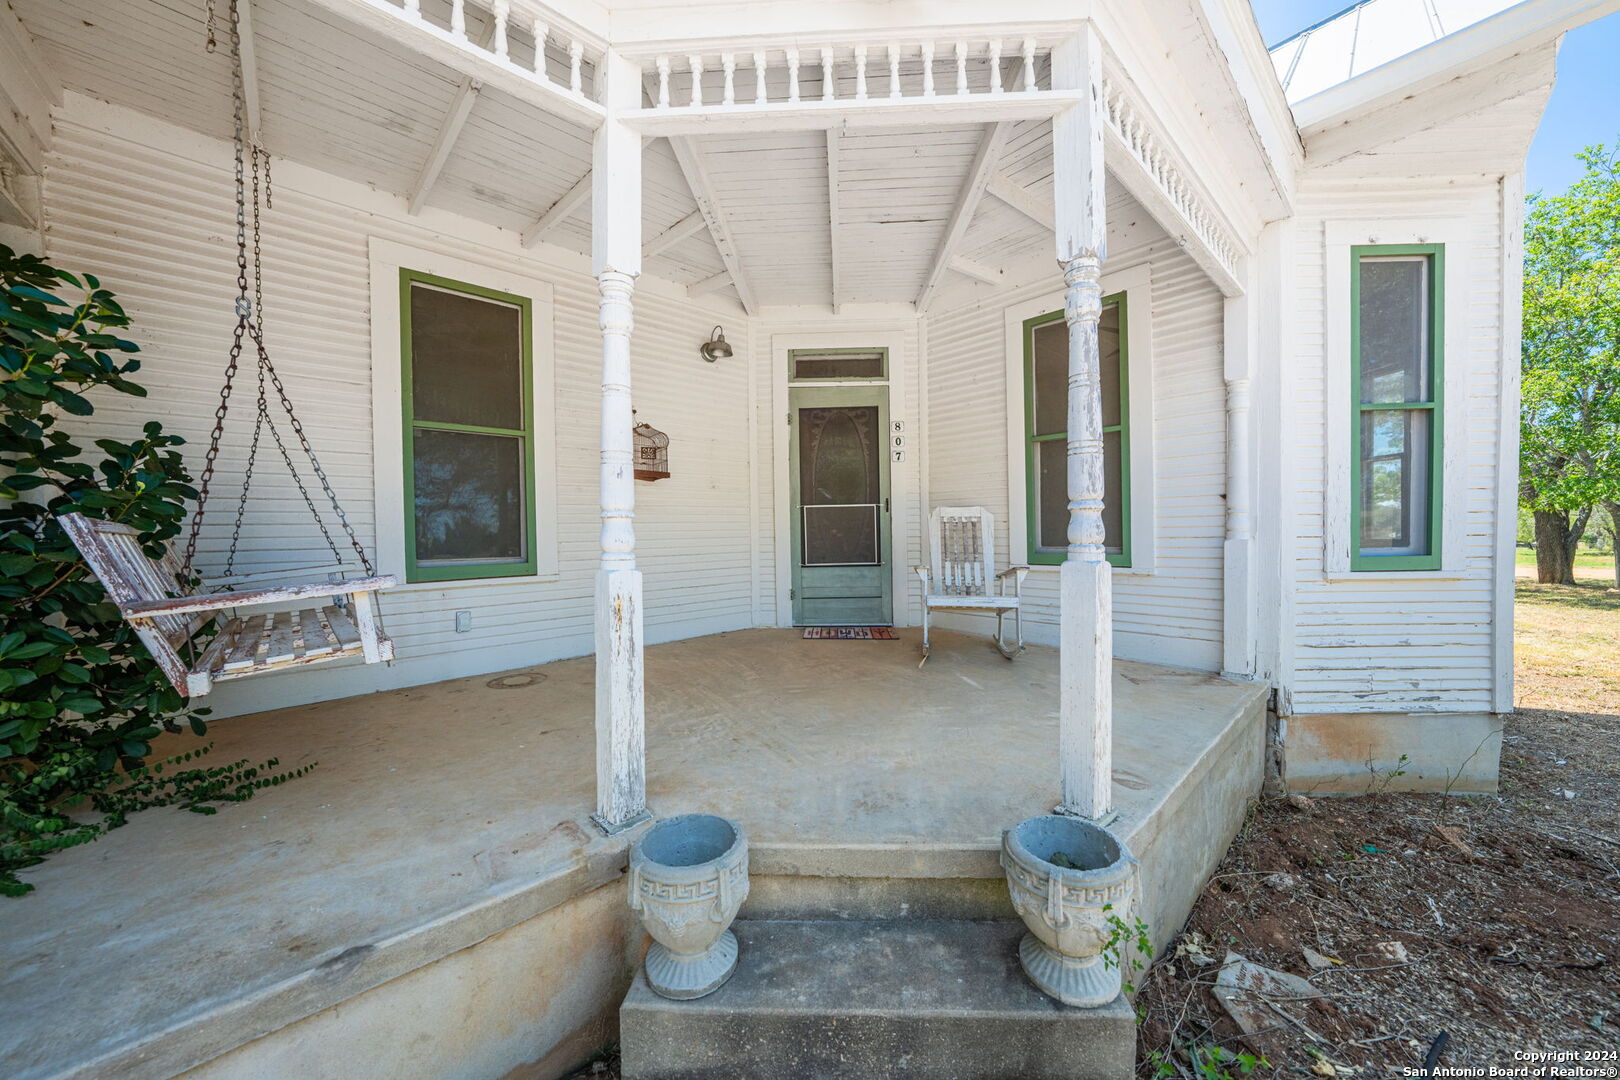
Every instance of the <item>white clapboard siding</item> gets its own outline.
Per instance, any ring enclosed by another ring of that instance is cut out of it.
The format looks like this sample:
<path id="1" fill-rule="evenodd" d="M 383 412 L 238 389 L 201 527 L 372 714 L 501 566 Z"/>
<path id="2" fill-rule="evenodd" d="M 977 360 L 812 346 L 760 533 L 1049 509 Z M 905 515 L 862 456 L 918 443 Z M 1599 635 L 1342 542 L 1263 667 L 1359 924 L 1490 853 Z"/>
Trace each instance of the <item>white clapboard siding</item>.
<path id="1" fill-rule="evenodd" d="M 1152 274 L 1156 498 L 1156 573 L 1149 575 L 1114 574 L 1115 654 L 1216 671 L 1221 663 L 1222 543 L 1224 535 L 1224 388 L 1221 365 L 1222 301 L 1218 290 L 1185 254 L 1163 243 L 1164 235 L 1133 201 L 1110 188 L 1110 270 L 1149 262 Z M 940 302 L 940 313 L 928 319 L 929 497 L 933 505 L 972 504 L 988 506 L 1001 522 L 1026 512 L 1021 495 L 1011 504 L 1006 457 L 1005 307 L 1062 288 L 1055 275 L 1050 284 L 996 293 L 978 289 L 975 303 Z M 1033 640 L 1056 643 L 1058 620 L 1058 568 L 1037 565 L 1025 583 L 1026 634 Z M 1009 528 L 998 534 L 997 565 L 1023 563 L 1028 553 L 1008 551 Z"/>
<path id="2" fill-rule="evenodd" d="M 277 173 L 276 206 L 264 218 L 267 339 L 303 421 L 361 538 L 371 545 L 379 510 L 371 504 L 373 471 L 403 468 L 399 457 L 373 461 L 368 236 L 425 246 L 470 259 L 510 259 L 514 271 L 553 283 L 556 371 L 556 416 L 560 574 L 553 580 L 402 586 L 382 600 L 383 617 L 401 658 L 391 667 L 341 668 L 221 687 L 215 703 L 226 713 L 530 664 L 591 651 L 593 573 L 597 563 L 600 344 L 596 290 L 589 276 L 547 260 L 544 247 L 522 253 L 514 234 L 440 215 L 436 232 L 409 218 L 400 204 L 289 165 Z M 56 124 L 56 146 L 47 177 L 48 254 L 65 268 L 93 271 L 121 297 L 134 322 L 131 335 L 143 348 L 145 399 L 102 394 L 94 420 L 95 430 L 128 438 L 150 417 L 188 438 L 187 461 L 199 467 L 232 329 L 233 262 L 229 144 L 196 138 L 145 117 L 71 95 Z M 646 285 L 637 291 L 633 361 L 638 416 L 671 435 L 672 479 L 636 485 L 638 556 L 646 575 L 646 633 L 652 641 L 742 627 L 752 623 L 747 363 L 703 364 L 696 351 L 719 316 L 694 304 L 665 298 Z M 262 447 L 238 568 L 247 570 L 331 562 L 272 448 Z M 217 570 L 226 546 L 251 424 L 252 392 L 238 389 L 201 550 L 205 570 Z M 472 630 L 453 632 L 457 610 L 472 610 Z"/>
<path id="3" fill-rule="evenodd" d="M 1294 507 L 1291 549 L 1295 596 L 1292 703 L 1296 713 L 1329 713 L 1376 711 L 1489 711 L 1494 657 L 1491 641 L 1501 307 L 1499 187 L 1494 180 L 1444 184 L 1392 179 L 1374 183 L 1362 176 L 1364 162 L 1308 175 L 1302 189 L 1292 274 L 1296 316 L 1289 355 L 1294 400 L 1285 437 L 1292 441 L 1285 458 Z M 1461 474 L 1445 477 L 1447 505 L 1462 510 L 1463 536 L 1447 540 L 1447 549 L 1461 553 L 1455 579 L 1423 580 L 1420 589 L 1389 574 L 1358 580 L 1324 578 L 1324 486 L 1326 410 L 1350 408 L 1343 389 L 1325 386 L 1326 326 L 1325 221 L 1463 221 L 1474 258 L 1447 261 L 1447 275 L 1466 273 L 1464 333 L 1446 341 L 1445 365 L 1452 377 L 1460 376 L 1463 400 L 1447 403 L 1446 447 L 1460 450 Z"/>

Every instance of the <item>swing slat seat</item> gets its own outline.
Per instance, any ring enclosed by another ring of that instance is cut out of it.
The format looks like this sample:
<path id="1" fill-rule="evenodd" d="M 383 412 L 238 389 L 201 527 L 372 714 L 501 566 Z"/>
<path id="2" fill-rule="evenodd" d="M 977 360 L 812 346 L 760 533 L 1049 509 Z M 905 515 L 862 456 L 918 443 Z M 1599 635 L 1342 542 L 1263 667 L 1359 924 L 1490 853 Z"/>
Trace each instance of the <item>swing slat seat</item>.
<path id="1" fill-rule="evenodd" d="M 189 697 L 205 696 L 216 682 L 352 657 L 371 663 L 393 660 L 395 647 L 378 623 L 374 594 L 397 583 L 393 576 L 381 575 L 349 580 L 252 589 L 239 592 L 209 592 L 180 595 L 182 568 L 171 550 L 155 561 L 140 546 L 138 529 L 69 513 L 58 518 L 87 563 L 176 690 Z M 191 664 L 184 657 L 196 651 L 192 640 L 211 623 L 219 630 Z M 331 602 L 334 595 L 347 598 L 347 611 Z M 272 605 L 278 610 L 247 612 L 243 609 Z"/>

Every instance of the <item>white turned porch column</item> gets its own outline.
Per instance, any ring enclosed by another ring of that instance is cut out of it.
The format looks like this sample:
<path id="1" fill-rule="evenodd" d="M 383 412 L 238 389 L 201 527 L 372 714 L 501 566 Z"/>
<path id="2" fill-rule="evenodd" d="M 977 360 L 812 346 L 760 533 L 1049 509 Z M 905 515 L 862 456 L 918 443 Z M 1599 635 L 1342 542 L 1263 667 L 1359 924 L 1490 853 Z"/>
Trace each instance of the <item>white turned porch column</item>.
<path id="1" fill-rule="evenodd" d="M 1112 691 L 1111 568 L 1106 559 L 1103 515 L 1104 455 L 1098 324 L 1101 313 L 1101 264 L 1106 255 L 1103 112 L 1100 43 L 1090 25 L 1052 51 L 1051 64 L 1053 88 L 1087 88 L 1087 100 L 1053 119 L 1056 251 L 1065 281 L 1065 313 L 1069 337 L 1067 475 L 1069 520 L 1067 557 L 1060 570 L 1061 606 L 1060 649 L 1061 697 L 1060 728 L 1061 803 L 1057 810 L 1101 822 L 1111 817 Z"/>
<path id="2" fill-rule="evenodd" d="M 649 817 L 645 802 L 642 579 L 634 554 L 634 479 L 630 348 L 633 287 L 641 268 L 641 136 L 623 123 L 623 116 L 640 108 L 640 67 L 610 51 L 597 71 L 606 78 L 607 119 L 595 136 L 592 177 L 593 269 L 598 284 L 602 355 L 600 501 L 601 513 L 601 559 L 595 585 L 597 809 L 592 819 L 609 834 Z"/>
<path id="3" fill-rule="evenodd" d="M 1257 334 L 1252 279 L 1244 295 L 1226 299 L 1224 317 L 1224 373 L 1226 392 L 1226 514 L 1223 554 L 1223 674 L 1250 678 L 1256 671 L 1256 604 L 1254 570 L 1253 418 L 1251 406 L 1251 385 Z"/>

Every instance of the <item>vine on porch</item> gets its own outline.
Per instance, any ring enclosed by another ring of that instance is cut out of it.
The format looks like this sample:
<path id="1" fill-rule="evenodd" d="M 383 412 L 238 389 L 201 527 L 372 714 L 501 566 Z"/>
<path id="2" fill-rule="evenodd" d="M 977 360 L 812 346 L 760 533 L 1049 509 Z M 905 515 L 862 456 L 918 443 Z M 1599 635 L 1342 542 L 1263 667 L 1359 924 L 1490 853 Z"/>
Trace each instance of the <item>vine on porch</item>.
<path id="1" fill-rule="evenodd" d="M 85 843 L 124 823 L 137 810 L 170 804 L 213 814 L 212 802 L 245 800 L 259 789 L 300 775 L 312 766 L 279 772 L 274 760 L 251 766 L 246 759 L 207 768 L 195 763 L 211 749 L 206 744 L 153 761 L 153 739 L 186 723 L 196 737 L 205 734 L 205 710 L 187 709 L 90 572 L 56 517 L 72 511 L 133 526 L 153 551 L 180 531 L 188 501 L 197 495 L 177 448 L 184 440 L 150 421 L 130 443 L 108 438 L 93 440 L 102 457 L 89 460 L 62 421 L 94 413 L 89 394 L 101 388 L 142 398 L 146 391 L 128 378 L 139 366 L 136 344 L 117 335 L 130 321 L 112 293 L 90 274 L 79 277 L 0 245 L 0 895 L 21 896 L 34 888 L 16 873 L 63 849 Z"/>

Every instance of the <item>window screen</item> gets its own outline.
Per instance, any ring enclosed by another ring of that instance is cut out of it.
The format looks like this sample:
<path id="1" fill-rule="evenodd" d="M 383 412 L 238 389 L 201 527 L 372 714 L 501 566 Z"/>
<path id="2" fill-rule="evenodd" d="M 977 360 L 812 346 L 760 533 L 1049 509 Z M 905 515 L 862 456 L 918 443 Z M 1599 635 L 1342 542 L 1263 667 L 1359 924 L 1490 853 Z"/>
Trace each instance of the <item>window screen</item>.
<path id="1" fill-rule="evenodd" d="M 529 375 L 530 305 L 528 300 L 404 270 L 402 276 L 407 452 L 409 580 L 438 580 L 533 572 L 532 406 Z"/>

